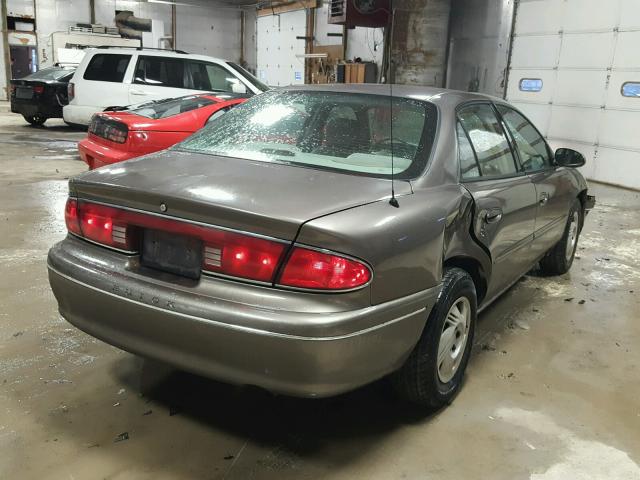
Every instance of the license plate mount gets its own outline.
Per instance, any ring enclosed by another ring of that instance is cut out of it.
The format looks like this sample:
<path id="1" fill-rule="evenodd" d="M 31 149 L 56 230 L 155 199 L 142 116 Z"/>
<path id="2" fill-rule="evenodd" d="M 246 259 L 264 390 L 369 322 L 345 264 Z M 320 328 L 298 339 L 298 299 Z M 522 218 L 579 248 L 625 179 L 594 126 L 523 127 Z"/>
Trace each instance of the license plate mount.
<path id="1" fill-rule="evenodd" d="M 17 87 L 16 92 L 16 98 L 23 99 L 31 99 L 33 95 L 33 91 L 32 87 Z"/>
<path id="2" fill-rule="evenodd" d="M 142 264 L 151 268 L 182 276 L 193 279 L 199 279 L 201 274 L 203 249 L 202 241 L 196 238 L 150 229 L 145 229 L 143 233 L 143 240 L 141 260 Z"/>

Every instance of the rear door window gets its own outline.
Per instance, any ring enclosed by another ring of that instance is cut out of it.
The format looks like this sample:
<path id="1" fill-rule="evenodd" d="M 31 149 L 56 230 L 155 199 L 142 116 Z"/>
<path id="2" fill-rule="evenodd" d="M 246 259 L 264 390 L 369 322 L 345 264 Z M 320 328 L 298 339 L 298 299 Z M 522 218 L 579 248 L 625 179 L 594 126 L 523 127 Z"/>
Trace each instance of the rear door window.
<path id="1" fill-rule="evenodd" d="M 518 152 L 522 166 L 528 172 L 538 171 L 551 167 L 551 158 L 549 150 L 544 139 L 530 122 L 526 118 L 516 111 L 503 105 L 498 105 L 497 108 L 503 119 L 515 142 L 515 146 Z"/>
<path id="2" fill-rule="evenodd" d="M 191 79 L 191 88 L 208 91 L 233 92 L 233 85 L 241 83 L 238 77 L 220 65 L 204 62 L 188 61 L 187 66 Z"/>
<path id="3" fill-rule="evenodd" d="M 508 140 L 494 111 L 492 106 L 488 104 L 473 104 L 458 111 L 458 117 L 470 140 L 476 155 L 481 175 L 485 177 L 502 177 L 515 175 L 518 171 Z"/>
<path id="4" fill-rule="evenodd" d="M 175 88 L 189 88 L 185 80 L 186 74 L 185 67 L 185 63 L 183 59 L 157 56 L 140 56 L 136 68 L 134 79 L 134 83 L 155 86 L 159 86 Z"/>
<path id="5" fill-rule="evenodd" d="M 121 54 L 96 54 L 91 58 L 82 78 L 88 80 L 120 83 L 123 81 L 125 73 L 131 59 L 131 55 Z"/>

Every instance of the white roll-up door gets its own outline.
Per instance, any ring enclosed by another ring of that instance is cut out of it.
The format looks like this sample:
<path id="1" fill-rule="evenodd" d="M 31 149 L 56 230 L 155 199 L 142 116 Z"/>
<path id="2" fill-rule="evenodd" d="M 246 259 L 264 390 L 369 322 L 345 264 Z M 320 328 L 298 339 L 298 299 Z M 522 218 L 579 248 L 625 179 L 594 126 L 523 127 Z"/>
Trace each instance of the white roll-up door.
<path id="1" fill-rule="evenodd" d="M 283 86 L 295 84 L 304 84 L 305 72 L 305 60 L 297 55 L 305 54 L 306 10 L 298 10 L 275 15 L 259 16 L 257 22 L 257 75 L 261 81 L 271 86 Z"/>
<path id="2" fill-rule="evenodd" d="M 588 178 L 632 188 L 640 189 L 640 0 L 519 0 L 517 8 L 507 93 L 507 98 L 529 116 L 546 136 L 554 148 L 562 146 L 580 150 L 588 160 L 583 172 Z"/>

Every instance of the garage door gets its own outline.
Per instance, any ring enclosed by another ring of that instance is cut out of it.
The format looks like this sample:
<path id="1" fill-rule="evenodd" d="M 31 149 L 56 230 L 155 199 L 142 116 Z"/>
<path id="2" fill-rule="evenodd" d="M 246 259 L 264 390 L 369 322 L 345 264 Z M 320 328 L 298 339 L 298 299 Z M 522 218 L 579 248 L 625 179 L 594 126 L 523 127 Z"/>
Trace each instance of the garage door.
<path id="1" fill-rule="evenodd" d="M 554 148 L 565 146 L 582 152 L 588 160 L 583 172 L 587 178 L 633 188 L 640 189 L 640 0 L 519 0 L 517 7 L 507 97 L 533 120 L 547 137 Z"/>
<path id="2" fill-rule="evenodd" d="M 259 79 L 271 86 L 284 86 L 294 84 L 304 84 L 304 76 L 305 60 L 299 56 L 305 54 L 306 16 L 305 10 L 298 10 L 277 15 L 259 16 L 257 23 L 257 71 Z M 303 37 L 299 39 L 295 37 Z"/>

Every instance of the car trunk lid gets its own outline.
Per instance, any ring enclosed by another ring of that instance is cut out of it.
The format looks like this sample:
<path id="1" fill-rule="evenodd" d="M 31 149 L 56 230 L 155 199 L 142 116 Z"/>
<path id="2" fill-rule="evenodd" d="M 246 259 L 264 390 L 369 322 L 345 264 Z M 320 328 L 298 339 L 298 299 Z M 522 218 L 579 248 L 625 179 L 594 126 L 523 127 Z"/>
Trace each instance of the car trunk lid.
<path id="1" fill-rule="evenodd" d="M 287 240 L 294 239 L 301 224 L 309 220 L 342 210 L 388 198 L 392 189 L 390 180 L 288 165 L 185 152 L 174 149 L 95 170 L 77 177 L 71 181 L 72 192 L 81 198 L 224 227 Z M 396 184 L 396 195 L 405 195 L 411 193 L 410 183 L 399 180 Z"/>

